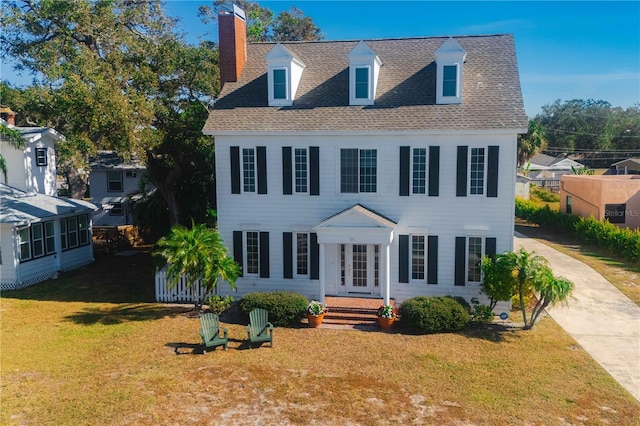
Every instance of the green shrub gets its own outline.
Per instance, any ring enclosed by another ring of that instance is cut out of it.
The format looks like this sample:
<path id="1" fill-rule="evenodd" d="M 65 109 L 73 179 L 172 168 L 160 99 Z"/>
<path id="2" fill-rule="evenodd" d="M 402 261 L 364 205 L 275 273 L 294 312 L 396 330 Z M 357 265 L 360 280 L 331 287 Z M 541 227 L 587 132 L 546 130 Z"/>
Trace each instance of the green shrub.
<path id="1" fill-rule="evenodd" d="M 444 296 L 436 297 L 419 296 L 407 300 L 400 305 L 399 313 L 402 318 L 401 324 L 406 328 L 411 331 L 423 333 L 433 333 L 455 331 L 463 330 L 470 322 L 470 315 L 467 309 L 457 300 L 451 297 Z"/>
<path id="2" fill-rule="evenodd" d="M 222 314 L 225 310 L 229 309 L 234 299 L 233 297 L 228 295 L 224 297 L 217 295 L 212 295 L 214 296 L 209 296 L 207 300 L 207 304 L 212 312 L 218 315 Z"/>
<path id="3" fill-rule="evenodd" d="M 530 191 L 532 196 L 537 199 L 544 202 L 559 202 L 559 195 L 544 188 L 533 185 L 530 185 Z"/>
<path id="4" fill-rule="evenodd" d="M 486 324 L 493 322 L 494 316 L 493 311 L 491 307 L 486 305 L 480 304 L 478 298 L 472 298 L 471 302 L 472 304 L 469 309 L 470 316 L 471 318 L 471 322 Z"/>
<path id="5" fill-rule="evenodd" d="M 262 292 L 250 293 L 241 298 L 239 302 L 240 309 L 247 314 L 258 307 L 269 311 L 269 321 L 276 326 L 285 326 L 297 323 L 304 317 L 308 305 L 308 301 L 306 297 L 298 293 L 281 291 L 274 292 Z"/>

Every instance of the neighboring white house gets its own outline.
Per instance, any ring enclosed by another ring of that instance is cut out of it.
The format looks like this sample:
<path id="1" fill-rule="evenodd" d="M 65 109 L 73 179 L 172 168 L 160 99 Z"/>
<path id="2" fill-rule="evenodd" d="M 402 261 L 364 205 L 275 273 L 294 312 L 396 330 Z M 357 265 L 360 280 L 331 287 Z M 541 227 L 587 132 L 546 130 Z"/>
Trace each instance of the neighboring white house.
<path id="1" fill-rule="evenodd" d="M 0 183 L 0 290 L 10 290 L 25 287 L 49 278 L 60 272 L 80 267 L 93 261 L 90 215 L 97 207 L 85 201 L 56 197 L 56 170 L 54 142 L 64 137 L 52 129 L 39 127 L 13 127 L 21 132 L 27 143 L 26 149 L 15 149 L 5 141 L 0 141 L 2 155 L 6 160 L 8 171 L 8 181 Z"/>
<path id="2" fill-rule="evenodd" d="M 93 225 L 98 226 L 117 226 L 133 224 L 132 206 L 134 201 L 130 195 L 139 192 L 139 185 L 141 177 L 146 173 L 146 167 L 138 161 L 132 159 L 126 161 L 113 151 L 100 151 L 90 163 L 91 172 L 89 178 L 90 186 L 91 202 L 103 208 L 93 214 Z"/>
<path id="3" fill-rule="evenodd" d="M 544 154 L 537 154 L 528 161 L 527 168 L 528 169 L 527 176 L 532 179 L 559 179 L 560 176 L 573 173 L 572 167 L 576 169 L 584 167 L 584 165 L 567 157 L 555 157 Z"/>
<path id="4" fill-rule="evenodd" d="M 228 249 L 242 267 L 243 275 L 237 282 L 238 295 L 256 291 L 291 290 L 323 301 L 326 295 L 376 296 L 399 301 L 418 295 L 451 295 L 486 300 L 480 293 L 481 257 L 512 250 L 513 238 L 517 135 L 527 131 L 513 36 L 503 35 L 276 43 L 244 43 L 245 23 L 243 11 L 235 7 L 219 15 L 221 76 L 225 85 L 202 131 L 215 137 L 218 227 Z M 220 285 L 220 293 L 230 292 L 229 286 Z"/>

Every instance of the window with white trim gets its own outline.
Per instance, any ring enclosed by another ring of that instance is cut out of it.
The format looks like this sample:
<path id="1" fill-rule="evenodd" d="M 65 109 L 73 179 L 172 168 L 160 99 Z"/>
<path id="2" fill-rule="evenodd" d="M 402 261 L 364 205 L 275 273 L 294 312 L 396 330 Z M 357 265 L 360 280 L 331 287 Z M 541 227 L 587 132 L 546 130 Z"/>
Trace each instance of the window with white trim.
<path id="1" fill-rule="evenodd" d="M 442 97 L 457 97 L 457 65 L 444 65 L 443 68 L 443 78 Z"/>
<path id="2" fill-rule="evenodd" d="M 26 227 L 18 230 L 18 241 L 20 252 L 20 261 L 22 262 L 31 259 L 31 249 L 30 228 Z"/>
<path id="3" fill-rule="evenodd" d="M 286 67 L 282 69 L 275 69 L 272 71 L 273 75 L 273 95 L 274 99 L 287 99 L 287 72 Z"/>
<path id="4" fill-rule="evenodd" d="M 411 235 L 411 280 L 425 280 L 425 260 L 426 256 L 425 235 Z"/>
<path id="5" fill-rule="evenodd" d="M 255 231 L 245 231 L 245 260 L 246 258 L 245 264 L 246 266 L 245 275 L 259 275 L 259 232 Z"/>
<path id="6" fill-rule="evenodd" d="M 243 192 L 256 192 L 256 165 L 255 148 L 242 148 L 242 170 L 243 188 Z"/>
<path id="7" fill-rule="evenodd" d="M 78 242 L 78 222 L 77 217 L 68 217 L 67 220 L 67 228 L 68 246 L 70 249 L 73 248 L 78 247 L 79 243 Z"/>
<path id="8" fill-rule="evenodd" d="M 36 148 L 35 151 L 36 162 L 36 166 L 47 166 L 48 161 L 47 160 L 47 148 Z"/>
<path id="9" fill-rule="evenodd" d="M 370 82 L 369 73 L 370 67 L 355 67 L 355 99 L 369 99 L 369 80 Z"/>
<path id="10" fill-rule="evenodd" d="M 107 171 L 107 192 L 123 192 L 123 180 L 122 171 Z"/>
<path id="11" fill-rule="evenodd" d="M 88 215 L 82 215 L 78 217 L 78 224 L 79 244 L 80 246 L 87 245 L 89 242 Z"/>
<path id="12" fill-rule="evenodd" d="M 481 282 L 482 273 L 481 268 L 481 262 L 484 255 L 484 250 L 483 237 L 467 237 L 467 282 L 473 283 L 477 283 Z"/>
<path id="13" fill-rule="evenodd" d="M 470 194 L 475 195 L 481 195 L 484 193 L 485 171 L 485 148 L 471 148 L 470 171 Z"/>
<path id="14" fill-rule="evenodd" d="M 44 223 L 45 239 L 45 251 L 47 255 L 55 253 L 56 249 L 55 248 L 55 231 L 54 222 L 50 221 Z"/>
<path id="15" fill-rule="evenodd" d="M 309 273 L 309 233 L 295 233 L 295 246 L 296 272 L 296 276 L 301 277 L 308 277 Z"/>
<path id="16" fill-rule="evenodd" d="M 43 223 L 35 223 L 31 225 L 32 250 L 32 257 L 36 258 L 44 256 L 45 250 L 44 246 L 44 242 Z"/>
<path id="17" fill-rule="evenodd" d="M 308 150 L 305 148 L 294 148 L 294 162 L 293 167 L 294 165 L 295 193 L 308 193 L 308 177 L 309 173 L 308 168 Z"/>
<path id="18" fill-rule="evenodd" d="M 61 235 L 61 249 L 64 251 L 68 249 L 67 227 L 67 220 L 65 219 L 61 219 L 60 221 Z"/>
<path id="19" fill-rule="evenodd" d="M 373 193 L 377 192 L 377 150 L 373 149 L 341 149 L 340 170 L 340 193 Z"/>
<path id="20" fill-rule="evenodd" d="M 415 194 L 426 194 L 426 182 L 427 152 L 426 148 L 414 148 L 412 158 L 412 192 Z"/>

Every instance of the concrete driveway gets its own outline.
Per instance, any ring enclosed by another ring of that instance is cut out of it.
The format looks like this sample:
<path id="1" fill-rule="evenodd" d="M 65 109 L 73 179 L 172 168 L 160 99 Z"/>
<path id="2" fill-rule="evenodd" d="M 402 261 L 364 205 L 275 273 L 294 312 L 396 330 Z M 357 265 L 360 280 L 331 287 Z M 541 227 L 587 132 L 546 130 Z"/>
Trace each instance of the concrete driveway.
<path id="1" fill-rule="evenodd" d="M 514 240 L 514 251 L 523 248 L 529 252 L 534 251 L 548 260 L 555 275 L 571 280 L 575 285 L 573 296 L 568 306 L 559 306 L 548 309 L 549 315 L 585 349 L 607 372 L 640 401 L 640 307 L 630 300 L 591 267 L 540 242 L 516 232 Z"/>

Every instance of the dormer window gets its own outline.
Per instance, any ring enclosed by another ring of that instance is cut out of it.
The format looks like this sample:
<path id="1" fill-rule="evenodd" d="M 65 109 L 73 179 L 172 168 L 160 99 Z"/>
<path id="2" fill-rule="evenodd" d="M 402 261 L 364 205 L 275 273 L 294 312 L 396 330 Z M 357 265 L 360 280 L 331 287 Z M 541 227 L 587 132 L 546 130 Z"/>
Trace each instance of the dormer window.
<path id="1" fill-rule="evenodd" d="M 291 106 L 295 98 L 296 92 L 302 76 L 302 73 L 306 65 L 298 59 L 293 56 L 285 47 L 278 43 L 271 50 L 266 56 L 267 65 L 268 71 L 267 75 L 268 85 L 268 102 L 269 106 Z"/>
<path id="2" fill-rule="evenodd" d="M 448 65 L 443 67 L 443 80 L 442 97 L 457 97 L 457 65 Z"/>
<path id="3" fill-rule="evenodd" d="M 435 53 L 436 65 L 436 104 L 453 104 L 462 103 L 463 65 L 466 58 L 466 52 L 455 39 L 449 37 L 440 47 Z"/>
<path id="4" fill-rule="evenodd" d="M 381 62 L 379 58 L 364 41 L 360 41 L 348 55 L 350 63 L 349 70 L 349 95 L 350 105 L 373 105 L 375 98 L 377 82 Z"/>
<path id="5" fill-rule="evenodd" d="M 286 93 L 287 83 L 286 85 L 287 80 L 286 75 L 286 69 L 273 69 L 273 95 L 274 99 L 287 99 Z"/>
<path id="6" fill-rule="evenodd" d="M 357 67 L 355 70 L 355 95 L 356 99 L 369 99 L 369 67 Z"/>

